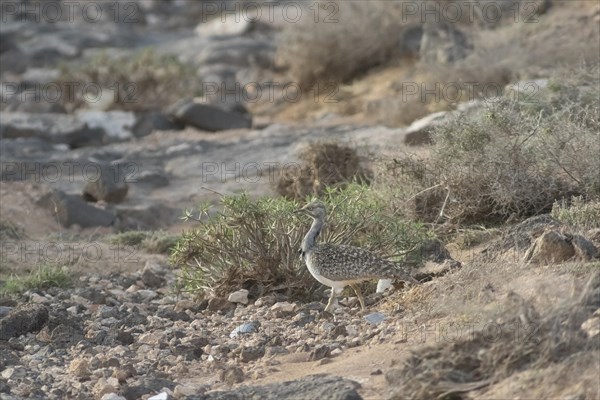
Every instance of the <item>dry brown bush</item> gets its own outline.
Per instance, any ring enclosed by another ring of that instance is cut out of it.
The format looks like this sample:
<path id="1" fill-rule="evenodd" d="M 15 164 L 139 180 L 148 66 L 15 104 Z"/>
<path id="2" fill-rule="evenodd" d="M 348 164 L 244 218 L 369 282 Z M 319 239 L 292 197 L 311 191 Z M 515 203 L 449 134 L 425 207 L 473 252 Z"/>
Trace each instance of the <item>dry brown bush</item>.
<path id="1" fill-rule="evenodd" d="M 579 195 L 592 199 L 600 197 L 600 159 L 596 156 L 600 150 L 600 85 L 598 73 L 582 73 L 580 82 L 550 81 L 547 90 L 539 95 L 534 102 L 521 102 L 504 99 L 488 104 L 480 112 L 453 120 L 435 129 L 433 136 L 435 142 L 429 158 L 402 157 L 389 164 L 382 181 L 382 186 L 399 188 L 392 196 L 407 205 L 407 212 L 419 219 L 427 221 L 444 221 L 488 224 L 514 218 L 518 219 L 551 211 L 554 201 Z"/>
<path id="2" fill-rule="evenodd" d="M 393 2 L 371 1 L 321 1 L 312 3 L 311 10 L 306 10 L 307 18 L 303 18 L 299 23 L 288 24 L 282 33 L 278 47 L 278 62 L 287 68 L 291 80 L 308 89 L 318 82 L 342 82 L 347 81 L 371 68 L 388 60 L 391 54 L 397 51 L 400 16 L 399 5 Z M 316 8 L 320 9 L 318 22 L 315 22 L 314 13 Z"/>
<path id="3" fill-rule="evenodd" d="M 321 195 L 326 188 L 334 188 L 343 186 L 352 181 L 368 182 L 370 178 L 370 173 L 362 164 L 359 156 L 355 148 L 335 142 L 312 142 L 298 156 L 304 162 L 300 168 L 284 172 L 276 184 L 276 191 L 281 195 L 289 199 L 301 200 L 310 195 Z"/>

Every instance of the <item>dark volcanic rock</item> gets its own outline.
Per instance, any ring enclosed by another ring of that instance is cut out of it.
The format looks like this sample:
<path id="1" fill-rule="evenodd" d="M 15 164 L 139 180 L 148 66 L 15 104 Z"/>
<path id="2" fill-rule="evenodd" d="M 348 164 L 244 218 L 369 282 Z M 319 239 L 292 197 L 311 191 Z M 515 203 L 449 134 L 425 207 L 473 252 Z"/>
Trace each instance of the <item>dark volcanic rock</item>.
<path id="1" fill-rule="evenodd" d="M 154 131 L 175 130 L 180 130 L 184 128 L 185 124 L 174 122 L 162 113 L 154 111 L 142 113 L 136 115 L 136 121 L 131 129 L 134 136 L 137 137 L 142 137 L 148 135 Z"/>
<path id="2" fill-rule="evenodd" d="M 41 304 L 27 303 L 16 308 L 7 316 L 0 321 L 0 340 L 7 340 L 13 337 L 17 337 L 26 333 L 33 332 L 40 330 L 46 323 L 48 321 L 49 315 L 47 308 Z"/>
<path id="3" fill-rule="evenodd" d="M 40 198 L 37 202 L 38 205 L 46 209 L 56 215 L 60 224 L 66 227 L 76 224 L 82 227 L 110 226 L 113 222 L 115 218 L 114 214 L 108 211 L 90 205 L 80 198 L 76 196 L 69 195 L 59 190 L 53 189 Z"/>
<path id="4" fill-rule="evenodd" d="M 144 186 L 154 188 L 164 187 L 169 185 L 169 180 L 166 174 L 160 171 L 142 171 L 134 180 L 135 184 Z"/>
<path id="5" fill-rule="evenodd" d="M 177 122 L 192 126 L 199 129 L 209 131 L 216 131 L 232 129 L 250 128 L 252 125 L 252 119 L 247 115 L 233 111 L 229 111 L 207 104 L 198 103 L 188 99 L 183 99 L 170 107 L 169 112 L 170 116 Z"/>
<path id="6" fill-rule="evenodd" d="M 0 136 L 3 138 L 36 137 L 44 139 L 52 143 L 64 143 L 74 148 L 89 145 L 97 145 L 102 144 L 106 133 L 103 129 L 97 128 L 90 128 L 86 123 L 71 115 L 56 113 L 40 113 L 36 114 L 24 113 L 16 113 L 2 112 L 0 115 Z"/>

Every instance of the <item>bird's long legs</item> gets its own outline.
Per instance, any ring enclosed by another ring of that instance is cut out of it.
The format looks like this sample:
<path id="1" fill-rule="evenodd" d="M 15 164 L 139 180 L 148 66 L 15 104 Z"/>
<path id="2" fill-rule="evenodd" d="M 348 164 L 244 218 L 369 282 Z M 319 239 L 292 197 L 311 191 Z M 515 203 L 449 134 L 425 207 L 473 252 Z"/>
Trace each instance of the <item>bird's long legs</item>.
<path id="1" fill-rule="evenodd" d="M 330 296 L 327 304 L 324 310 L 331 313 L 333 309 L 337 304 L 337 297 L 344 289 L 338 289 L 332 288 Z M 361 306 L 361 310 L 365 310 L 365 306 L 364 299 L 362 292 L 357 284 L 353 283 L 349 285 L 355 292 Z"/>
<path id="2" fill-rule="evenodd" d="M 325 306 L 325 311 L 332 313 L 334 307 L 337 306 L 337 296 L 341 293 L 343 289 L 336 289 L 332 287 L 331 289 L 331 293 L 326 308 Z"/>
<path id="3" fill-rule="evenodd" d="M 361 307 L 361 311 L 365 309 L 365 305 L 363 296 L 359 286 L 357 285 L 359 284 L 350 284 L 351 288 L 353 289 L 357 296 Z"/>

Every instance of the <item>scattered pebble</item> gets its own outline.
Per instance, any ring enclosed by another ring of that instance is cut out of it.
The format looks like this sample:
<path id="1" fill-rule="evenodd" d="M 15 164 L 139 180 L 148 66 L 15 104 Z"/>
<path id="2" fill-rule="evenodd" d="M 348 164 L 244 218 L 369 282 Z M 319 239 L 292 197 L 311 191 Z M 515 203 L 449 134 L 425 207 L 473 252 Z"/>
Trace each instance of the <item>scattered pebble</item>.
<path id="1" fill-rule="evenodd" d="M 249 291 L 245 289 L 240 289 L 240 290 L 230 293 L 228 297 L 228 301 L 234 303 L 248 304 L 248 297 Z"/>
<path id="2" fill-rule="evenodd" d="M 369 314 L 364 317 L 369 323 L 373 325 L 377 325 L 382 322 L 385 318 L 384 314 L 379 312 L 376 312 Z"/>
<path id="3" fill-rule="evenodd" d="M 386 317 L 380 313 L 373 313 L 363 319 L 353 310 L 340 306 L 332 319 L 325 319 L 323 303 L 295 304 L 278 295 L 263 296 L 254 303 L 236 307 L 235 300 L 241 305 L 249 293 L 240 289 L 226 297 L 218 297 L 199 302 L 191 298 L 174 298 L 167 289 L 175 277 L 167 266 L 155 263 L 129 275 L 93 276 L 82 278 L 81 283 L 52 294 L 43 291 L 29 294 L 30 303 L 7 308 L 9 313 L 2 321 L 6 325 L 9 317 L 20 327 L 27 325 L 27 329 L 14 331 L 1 375 L 13 393 L 32 393 L 37 390 L 47 394 L 49 399 L 80 397 L 113 400 L 128 398 L 165 399 L 169 400 L 197 396 L 211 390 L 223 389 L 247 380 L 260 379 L 278 369 L 280 354 L 301 353 L 305 360 L 320 365 L 326 364 L 349 348 L 392 338 L 391 330 L 374 327 Z M 186 378 L 192 371 L 220 378 L 209 384 L 200 385 L 174 384 L 177 380 Z"/>
<path id="4" fill-rule="evenodd" d="M 257 332 L 258 327 L 256 322 L 251 322 L 253 323 L 245 323 L 240 325 L 233 330 L 230 334 L 230 338 L 234 338 L 239 336 L 240 335 L 248 334 Z"/>

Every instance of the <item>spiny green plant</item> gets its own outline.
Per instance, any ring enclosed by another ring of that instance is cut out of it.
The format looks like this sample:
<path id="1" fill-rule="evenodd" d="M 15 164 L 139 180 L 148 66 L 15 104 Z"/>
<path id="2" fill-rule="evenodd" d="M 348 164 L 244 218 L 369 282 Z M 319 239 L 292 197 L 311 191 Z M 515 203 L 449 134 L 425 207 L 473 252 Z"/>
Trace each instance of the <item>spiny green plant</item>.
<path id="1" fill-rule="evenodd" d="M 5 295 L 16 295 L 21 294 L 28 290 L 42 290 L 54 287 L 65 288 L 72 286 L 73 282 L 72 278 L 72 274 L 65 266 L 41 265 L 36 270 L 25 276 L 11 276 L 0 289 L 0 294 Z"/>
<path id="2" fill-rule="evenodd" d="M 209 294 L 222 295 L 242 287 L 249 289 L 256 297 L 268 291 L 284 291 L 293 298 L 310 299 L 314 293 L 325 288 L 312 278 L 300 260 L 298 251 L 302 239 L 312 221 L 292 213 L 300 207 L 299 202 L 282 198 L 264 198 L 252 199 L 246 194 L 233 196 L 222 196 L 221 201 L 221 210 L 215 213 L 209 205 L 201 207 L 199 215 L 199 226 L 184 233 L 170 257 L 174 265 L 180 267 L 180 285 L 182 289 L 202 296 Z M 429 234 L 423 226 L 416 223 L 407 223 L 386 206 L 384 199 L 380 198 L 366 186 L 354 183 L 344 188 L 327 190 L 321 199 L 329 209 L 328 223 L 320 239 L 324 242 L 350 244 L 368 248 L 397 261 L 402 261 L 408 252 L 416 248 Z"/>

